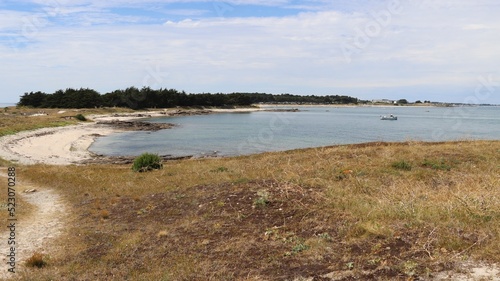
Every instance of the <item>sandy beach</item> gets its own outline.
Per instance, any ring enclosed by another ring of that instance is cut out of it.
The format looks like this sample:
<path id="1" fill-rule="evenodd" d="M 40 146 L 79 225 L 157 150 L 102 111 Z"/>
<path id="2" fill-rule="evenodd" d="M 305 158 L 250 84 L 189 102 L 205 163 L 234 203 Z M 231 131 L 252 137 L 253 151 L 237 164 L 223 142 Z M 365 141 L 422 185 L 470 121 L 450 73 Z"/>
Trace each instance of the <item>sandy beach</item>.
<path id="1" fill-rule="evenodd" d="M 96 137 L 108 135 L 118 131 L 109 127 L 100 126 L 93 123 L 79 125 L 55 128 L 47 128 L 24 132 L 13 135 L 0 138 L 0 157 L 4 159 L 19 163 L 28 165 L 41 163 L 57 165 L 63 165 L 74 164 L 84 160 L 92 158 L 91 154 L 88 149 L 94 141 Z"/>
<path id="2" fill-rule="evenodd" d="M 103 121 L 126 121 L 136 119 L 154 117 L 163 115 L 157 112 L 141 112 L 141 113 L 113 115 L 94 115 L 88 116 L 88 119 L 93 121 L 70 126 L 51 128 L 45 128 L 22 132 L 0 138 L 0 157 L 7 160 L 26 165 L 38 164 L 63 165 L 77 164 L 83 161 L 88 160 L 93 158 L 92 153 L 88 150 L 97 137 L 113 134 L 122 131 L 107 125 L 100 125 L 96 122 Z"/>

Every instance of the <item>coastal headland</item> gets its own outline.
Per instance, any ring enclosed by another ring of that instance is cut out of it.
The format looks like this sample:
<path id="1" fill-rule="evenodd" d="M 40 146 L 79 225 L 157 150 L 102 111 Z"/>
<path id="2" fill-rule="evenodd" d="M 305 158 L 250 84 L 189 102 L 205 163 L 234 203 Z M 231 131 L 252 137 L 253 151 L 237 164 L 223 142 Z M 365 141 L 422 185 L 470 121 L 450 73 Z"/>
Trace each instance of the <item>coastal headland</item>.
<path id="1" fill-rule="evenodd" d="M 17 241 L 36 241 L 22 251 L 14 275 L 0 274 L 21 280 L 340 280 L 500 280 L 500 191 L 499 186 L 500 140 L 433 142 L 408 141 L 395 143 L 377 142 L 272 152 L 236 157 L 173 160 L 164 163 L 163 169 L 142 173 L 134 172 L 128 162 L 81 164 L 96 158 L 87 149 L 96 137 L 132 129 L 163 130 L 142 123 L 140 119 L 171 114 L 187 114 L 180 109 L 137 112 L 133 111 L 99 112 L 95 110 L 30 112 L 28 117 L 10 108 L 0 126 L 0 168 L 2 176 L 16 176 L 21 227 L 15 229 Z M 41 268 L 31 267 L 25 261 L 29 257 L 43 261 Z M 88 121 L 75 121 L 76 114 L 83 114 Z M 227 111 L 212 110 L 198 114 Z M 264 110 L 254 108 L 237 110 Z M 0 217 L 6 219 L 6 210 Z"/>

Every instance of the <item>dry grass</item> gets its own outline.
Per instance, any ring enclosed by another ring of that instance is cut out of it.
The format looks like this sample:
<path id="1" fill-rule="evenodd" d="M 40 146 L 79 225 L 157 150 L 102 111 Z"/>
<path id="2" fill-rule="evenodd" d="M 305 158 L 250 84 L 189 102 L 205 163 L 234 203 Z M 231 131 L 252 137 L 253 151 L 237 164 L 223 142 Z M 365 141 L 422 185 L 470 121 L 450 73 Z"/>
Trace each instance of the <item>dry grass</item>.
<path id="1" fill-rule="evenodd" d="M 86 115 L 93 114 L 105 114 L 121 112 L 131 112 L 132 110 L 120 108 L 90 109 L 39 109 L 23 107 L 9 107 L 5 108 L 0 108 L 1 112 L 0 113 L 0 137 L 7 135 L 14 134 L 21 131 L 30 130 L 48 127 L 57 127 L 77 124 L 79 121 L 75 119 L 67 119 L 64 117 L 73 117 L 78 114 Z M 45 113 L 45 116 L 29 116 L 38 113 Z M 63 111 L 65 113 L 58 113 Z"/>
<path id="2" fill-rule="evenodd" d="M 433 272 L 453 268 L 454 262 L 469 259 L 500 263 L 500 141 L 464 141 L 441 143 L 379 143 L 299 150 L 223 159 L 210 159 L 167 162 L 162 170 L 145 173 L 134 173 L 129 166 L 54 166 L 38 165 L 18 168 L 29 181 L 58 189 L 72 205 L 75 216 L 62 252 L 51 253 L 53 267 L 44 268 L 41 276 L 63 280 L 127 279 L 132 280 L 289 280 L 299 277 L 311 277 L 334 272 L 350 272 L 359 278 L 380 279 L 404 279 L 430 276 Z"/>
<path id="3" fill-rule="evenodd" d="M 0 167 L 5 167 L 12 166 L 12 163 L 9 161 L 5 160 L 1 158 L 0 159 Z"/>
<path id="4" fill-rule="evenodd" d="M 16 200 L 15 212 L 17 219 L 21 218 L 30 216 L 30 215 L 34 210 L 33 206 L 24 200 L 20 194 L 26 189 L 30 189 L 23 184 L 17 181 L 15 188 L 16 192 L 15 200 Z M 0 202 L 2 202 L 0 205 L 1 206 L 0 211 L 0 221 L 7 221 L 9 215 L 8 208 L 7 202 L 8 194 L 7 190 L 8 182 L 7 178 L 3 177 L 0 177 L 0 184 L 3 188 L 4 192 L 0 192 Z M 0 164 L 0 173 L 7 175 L 7 168 L 1 168 Z M 17 174 L 17 178 L 19 181 L 19 174 Z"/>
<path id="5" fill-rule="evenodd" d="M 27 267 L 32 267 L 41 268 L 47 265 L 47 263 L 43 254 L 38 252 L 35 252 L 31 257 L 26 260 L 26 262 L 25 262 Z"/>

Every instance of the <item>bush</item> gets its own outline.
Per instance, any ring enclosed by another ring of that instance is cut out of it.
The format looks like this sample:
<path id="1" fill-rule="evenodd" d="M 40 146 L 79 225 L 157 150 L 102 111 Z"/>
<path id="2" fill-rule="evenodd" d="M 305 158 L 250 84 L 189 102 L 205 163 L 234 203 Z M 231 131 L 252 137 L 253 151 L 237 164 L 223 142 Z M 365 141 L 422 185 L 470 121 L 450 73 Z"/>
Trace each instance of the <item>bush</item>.
<path id="1" fill-rule="evenodd" d="M 74 117 L 78 120 L 83 121 L 87 121 L 87 119 L 82 114 L 78 114 Z"/>
<path id="2" fill-rule="evenodd" d="M 135 159 L 133 163 L 132 169 L 137 172 L 143 172 L 150 171 L 156 169 L 160 169 L 163 167 L 162 160 L 158 155 L 149 153 L 145 153 L 135 158 Z"/>
<path id="3" fill-rule="evenodd" d="M 47 263 L 44 259 L 44 255 L 38 252 L 35 252 L 31 257 L 26 260 L 26 266 L 30 267 L 34 267 L 41 268 L 47 265 Z"/>

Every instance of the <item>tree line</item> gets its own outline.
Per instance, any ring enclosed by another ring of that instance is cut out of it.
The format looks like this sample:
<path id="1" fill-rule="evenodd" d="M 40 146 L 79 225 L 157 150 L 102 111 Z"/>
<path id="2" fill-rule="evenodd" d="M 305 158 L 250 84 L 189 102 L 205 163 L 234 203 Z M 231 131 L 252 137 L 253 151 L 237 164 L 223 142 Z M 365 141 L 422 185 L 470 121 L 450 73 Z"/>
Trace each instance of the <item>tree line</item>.
<path id="1" fill-rule="evenodd" d="M 306 96 L 286 94 L 244 93 L 231 93 L 227 94 L 221 93 L 202 93 L 194 94 L 172 89 L 153 89 L 146 87 L 139 89 L 135 87 L 130 87 L 124 90 L 116 90 L 108 93 L 102 94 L 92 89 L 87 88 L 58 90 L 50 94 L 39 91 L 35 92 L 24 93 L 21 97 L 17 105 L 38 108 L 83 108 L 106 107 L 125 107 L 133 109 L 183 107 L 205 106 L 209 107 L 244 106 L 259 103 L 286 103 L 309 104 L 347 104 L 358 103 L 358 99 L 347 96 L 332 95 L 322 96 L 310 95 Z"/>

